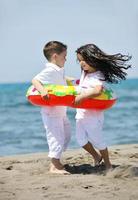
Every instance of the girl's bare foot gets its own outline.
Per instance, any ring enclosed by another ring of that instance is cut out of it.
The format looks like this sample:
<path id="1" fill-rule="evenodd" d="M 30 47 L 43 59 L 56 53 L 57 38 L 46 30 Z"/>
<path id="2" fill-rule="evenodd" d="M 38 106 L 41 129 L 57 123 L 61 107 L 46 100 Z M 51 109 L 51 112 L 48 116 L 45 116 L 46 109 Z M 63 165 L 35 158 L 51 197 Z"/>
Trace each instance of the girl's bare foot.
<path id="1" fill-rule="evenodd" d="M 112 165 L 110 164 L 106 165 L 105 164 L 106 170 L 107 172 L 109 169 L 109 171 L 113 169 Z"/>
<path id="2" fill-rule="evenodd" d="M 94 167 L 99 166 L 102 161 L 102 156 L 99 155 L 98 159 L 95 159 L 94 162 Z"/>
<path id="3" fill-rule="evenodd" d="M 113 171 L 113 169 L 112 165 L 108 165 L 110 166 L 104 166 L 106 167 L 105 172 L 106 175 L 111 172 Z"/>

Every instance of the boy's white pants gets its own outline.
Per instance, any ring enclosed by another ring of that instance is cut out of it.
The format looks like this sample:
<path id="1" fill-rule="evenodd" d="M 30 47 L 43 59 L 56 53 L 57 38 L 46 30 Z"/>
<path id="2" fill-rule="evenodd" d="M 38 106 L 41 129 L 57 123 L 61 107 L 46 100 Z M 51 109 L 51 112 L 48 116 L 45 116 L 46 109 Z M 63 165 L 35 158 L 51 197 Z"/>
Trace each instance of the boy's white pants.
<path id="1" fill-rule="evenodd" d="M 55 117 L 46 115 L 44 112 L 41 112 L 44 125 L 44 126 L 46 130 L 47 141 L 49 148 L 49 152 L 48 156 L 52 158 L 55 158 L 60 159 L 62 152 L 66 150 L 67 147 L 70 140 L 71 134 L 71 130 L 70 123 L 67 117 Z"/>
<path id="2" fill-rule="evenodd" d="M 84 146 L 85 145 L 89 142 L 95 147 L 100 150 L 104 150 L 106 147 L 106 145 L 104 141 L 102 133 L 103 119 L 100 119 L 100 120 L 94 117 L 87 117 L 89 118 L 81 119 L 77 119 L 76 122 L 76 137 L 78 142 L 80 146 Z"/>

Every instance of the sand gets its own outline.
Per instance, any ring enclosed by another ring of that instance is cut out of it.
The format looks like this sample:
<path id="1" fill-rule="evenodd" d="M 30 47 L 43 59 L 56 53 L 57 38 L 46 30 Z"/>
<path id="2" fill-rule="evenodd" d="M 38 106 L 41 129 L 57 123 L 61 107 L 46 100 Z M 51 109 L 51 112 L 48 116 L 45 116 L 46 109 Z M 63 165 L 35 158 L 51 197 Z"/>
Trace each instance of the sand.
<path id="1" fill-rule="evenodd" d="M 138 198 L 138 144 L 132 144 L 130 145 L 122 145 L 109 147 L 110 157 L 114 168 L 111 172 L 106 173 L 104 169 L 104 165 L 97 167 L 93 167 L 93 161 L 91 157 L 85 151 L 81 149 L 75 150 L 68 150 L 65 154 L 64 152 L 63 162 L 66 163 L 66 169 L 72 173 L 69 175 L 63 175 L 51 174 L 48 172 L 49 166 L 49 160 L 46 153 L 41 153 L 21 155 L 12 156 L 0 157 L 0 200 L 55 200 L 62 199 L 81 200 L 89 199 L 100 200 L 137 200 Z"/>

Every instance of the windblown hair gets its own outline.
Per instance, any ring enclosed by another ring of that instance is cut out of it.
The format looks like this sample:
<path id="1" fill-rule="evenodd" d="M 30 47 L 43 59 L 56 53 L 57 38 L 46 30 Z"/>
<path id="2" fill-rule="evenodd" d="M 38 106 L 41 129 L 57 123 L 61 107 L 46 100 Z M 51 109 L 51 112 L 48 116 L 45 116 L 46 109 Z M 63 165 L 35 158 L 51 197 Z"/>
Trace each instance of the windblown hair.
<path id="1" fill-rule="evenodd" d="M 131 67 L 131 65 L 128 65 L 127 62 L 128 61 L 131 59 L 131 56 L 127 55 L 123 55 L 120 53 L 112 55 L 109 55 L 104 52 L 95 45 L 93 44 L 88 44 L 83 46 L 82 46 L 76 50 L 76 53 L 81 55 L 86 63 L 91 66 L 97 70 L 101 71 L 103 73 L 105 80 L 106 81 L 110 83 L 117 83 L 121 80 L 125 80 L 126 78 L 127 73 L 124 71 Z"/>
<path id="2" fill-rule="evenodd" d="M 59 54 L 66 50 L 67 50 L 67 46 L 64 44 L 60 42 L 56 41 L 52 41 L 48 42 L 44 47 L 43 50 L 44 55 L 49 62 L 50 60 L 52 55 L 55 53 Z"/>

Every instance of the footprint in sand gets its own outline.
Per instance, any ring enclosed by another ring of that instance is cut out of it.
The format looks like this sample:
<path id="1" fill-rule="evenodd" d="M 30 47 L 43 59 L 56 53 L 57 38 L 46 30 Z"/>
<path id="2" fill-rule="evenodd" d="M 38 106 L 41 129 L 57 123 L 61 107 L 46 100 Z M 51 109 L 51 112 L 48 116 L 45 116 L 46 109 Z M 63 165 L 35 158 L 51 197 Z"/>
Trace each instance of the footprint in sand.
<path id="1" fill-rule="evenodd" d="M 4 169 L 8 170 L 12 170 L 13 168 L 13 166 L 9 166 Z"/>
<path id="2" fill-rule="evenodd" d="M 89 185 L 85 186 L 81 186 L 85 189 L 95 188 L 93 186 Z"/>
<path id="3" fill-rule="evenodd" d="M 134 153 L 136 154 L 132 154 L 128 157 L 131 158 L 138 158 L 138 153 Z"/>

